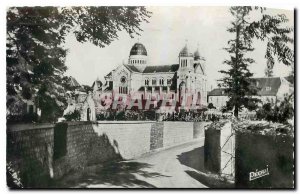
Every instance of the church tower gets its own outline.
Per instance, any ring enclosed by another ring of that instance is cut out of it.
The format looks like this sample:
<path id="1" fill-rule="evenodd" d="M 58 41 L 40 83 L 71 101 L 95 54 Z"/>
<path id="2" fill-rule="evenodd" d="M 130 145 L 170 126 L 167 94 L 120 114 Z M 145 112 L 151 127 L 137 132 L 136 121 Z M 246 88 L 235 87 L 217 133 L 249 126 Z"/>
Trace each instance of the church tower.
<path id="1" fill-rule="evenodd" d="M 128 62 L 129 65 L 133 65 L 139 69 L 141 72 L 147 65 L 147 51 L 144 45 L 138 42 L 136 43 L 135 43 L 131 49 L 129 57 Z"/>
<path id="2" fill-rule="evenodd" d="M 179 92 L 178 95 L 179 101 L 182 105 L 182 103 L 186 98 L 186 94 L 187 92 L 191 92 L 192 86 L 192 76 L 194 73 L 194 57 L 193 53 L 190 53 L 186 44 L 179 54 L 179 66 L 177 78 L 178 78 L 177 83 L 177 87 Z"/>

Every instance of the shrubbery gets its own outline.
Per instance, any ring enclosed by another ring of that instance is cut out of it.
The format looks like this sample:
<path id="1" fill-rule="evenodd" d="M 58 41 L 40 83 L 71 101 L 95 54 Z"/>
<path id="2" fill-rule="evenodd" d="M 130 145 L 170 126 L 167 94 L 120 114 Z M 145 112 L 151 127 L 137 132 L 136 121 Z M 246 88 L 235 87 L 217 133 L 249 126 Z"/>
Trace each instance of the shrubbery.
<path id="1" fill-rule="evenodd" d="M 38 122 L 38 117 L 37 113 L 25 113 L 27 114 L 19 115 L 8 115 L 7 118 L 7 123 L 27 123 Z"/>
<path id="2" fill-rule="evenodd" d="M 71 113 L 67 113 L 69 114 L 64 115 L 64 118 L 68 121 L 80 121 L 81 115 L 79 110 L 75 110 Z"/>
<path id="3" fill-rule="evenodd" d="M 294 113 L 294 109 L 292 104 L 290 103 L 289 98 L 285 98 L 284 101 L 280 102 L 279 105 L 277 104 L 272 105 L 271 103 L 264 104 L 257 112 L 257 119 L 261 120 L 265 120 L 270 122 L 287 123 L 287 121 L 293 117 Z"/>
<path id="4" fill-rule="evenodd" d="M 209 103 L 208 105 L 208 109 L 216 109 L 216 107 L 212 104 L 214 103 Z"/>
<path id="5" fill-rule="evenodd" d="M 100 113 L 96 115 L 96 119 L 99 121 L 104 120 L 121 120 L 125 121 L 136 120 L 154 120 L 156 119 L 155 115 L 155 111 L 147 111 L 135 110 L 137 111 L 132 110 L 118 111 L 112 110 L 108 110 L 104 113 Z"/>

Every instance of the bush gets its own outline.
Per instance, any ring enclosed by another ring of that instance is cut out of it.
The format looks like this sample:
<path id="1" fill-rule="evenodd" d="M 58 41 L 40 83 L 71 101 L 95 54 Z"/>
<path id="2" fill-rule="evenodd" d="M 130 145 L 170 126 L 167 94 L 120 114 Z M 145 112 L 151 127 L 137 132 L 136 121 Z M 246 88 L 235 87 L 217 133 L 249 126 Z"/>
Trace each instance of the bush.
<path id="1" fill-rule="evenodd" d="M 74 112 L 66 114 L 65 116 L 64 114 L 64 118 L 68 121 L 80 121 L 81 115 L 79 110 L 74 110 Z"/>
<path id="2" fill-rule="evenodd" d="M 101 121 L 106 119 L 104 114 L 97 114 L 96 117 L 97 120 Z"/>
<path id="3" fill-rule="evenodd" d="M 270 103 L 265 104 L 256 112 L 257 119 L 261 120 L 265 120 L 270 122 L 287 123 L 287 120 L 292 118 L 294 114 L 294 110 L 293 106 L 290 102 L 290 100 L 289 98 L 285 98 L 284 101 L 280 102 L 280 105 L 276 104 L 272 106 Z"/>
<path id="4" fill-rule="evenodd" d="M 146 110 L 148 111 L 144 111 L 144 113 L 146 120 L 156 120 L 156 114 L 154 110 Z"/>
<path id="5" fill-rule="evenodd" d="M 125 111 L 121 111 L 117 113 L 116 116 L 116 120 L 126 120 L 125 117 Z"/>
<path id="6" fill-rule="evenodd" d="M 208 105 L 208 109 L 216 109 L 216 107 L 212 104 L 214 103 L 209 103 Z"/>
<path id="7" fill-rule="evenodd" d="M 7 118 L 7 123 L 27 123 L 38 122 L 38 115 L 35 113 L 27 113 L 23 115 L 8 115 Z"/>

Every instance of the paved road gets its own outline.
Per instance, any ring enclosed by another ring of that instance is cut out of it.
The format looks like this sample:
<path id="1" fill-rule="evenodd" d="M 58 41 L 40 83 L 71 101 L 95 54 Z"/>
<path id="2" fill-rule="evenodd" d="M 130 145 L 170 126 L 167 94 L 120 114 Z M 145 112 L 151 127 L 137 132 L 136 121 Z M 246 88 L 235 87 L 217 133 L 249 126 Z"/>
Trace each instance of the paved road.
<path id="1" fill-rule="evenodd" d="M 134 160 L 111 163 L 103 166 L 103 167 L 92 170 L 76 180 L 68 180 L 65 186 L 72 187 L 105 188 L 162 188 L 203 188 L 207 187 L 197 180 L 193 178 L 193 174 L 200 172 L 203 168 L 203 151 L 204 139 L 198 139 L 198 140 L 181 145 L 156 152 L 146 154 L 139 158 Z"/>

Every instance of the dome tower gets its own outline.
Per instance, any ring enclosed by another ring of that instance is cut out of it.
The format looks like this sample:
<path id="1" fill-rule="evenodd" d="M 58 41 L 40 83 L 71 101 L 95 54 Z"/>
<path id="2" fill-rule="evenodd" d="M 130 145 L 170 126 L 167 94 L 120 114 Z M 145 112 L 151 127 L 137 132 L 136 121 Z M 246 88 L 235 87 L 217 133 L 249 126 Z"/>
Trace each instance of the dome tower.
<path id="1" fill-rule="evenodd" d="M 180 50 L 179 57 L 179 68 L 182 69 L 188 69 L 186 70 L 193 68 L 193 65 L 194 57 L 193 53 L 189 52 L 189 50 L 187 46 L 187 43 L 181 51 Z"/>
<path id="2" fill-rule="evenodd" d="M 128 64 L 138 66 L 146 66 L 147 62 L 147 51 L 144 45 L 138 42 L 134 44 L 130 51 L 129 60 L 128 59 Z"/>

